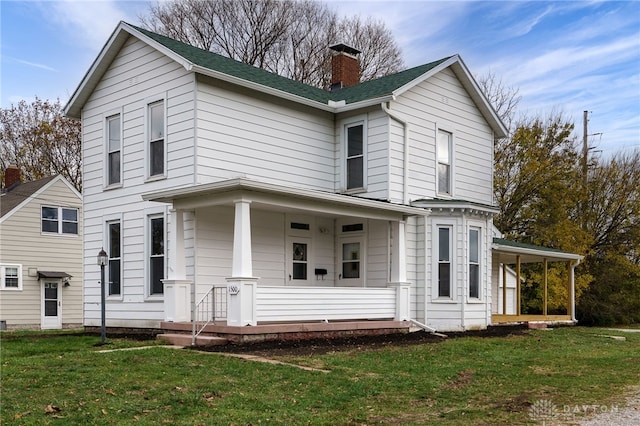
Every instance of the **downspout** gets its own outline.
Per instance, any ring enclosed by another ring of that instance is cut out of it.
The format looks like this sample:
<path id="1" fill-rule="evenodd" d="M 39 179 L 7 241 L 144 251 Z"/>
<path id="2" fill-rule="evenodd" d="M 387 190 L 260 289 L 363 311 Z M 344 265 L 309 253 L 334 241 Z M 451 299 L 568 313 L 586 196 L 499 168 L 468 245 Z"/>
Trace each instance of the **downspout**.
<path id="1" fill-rule="evenodd" d="M 382 110 L 390 117 L 401 124 L 402 124 L 404 131 L 404 139 L 403 143 L 404 147 L 403 170 L 403 204 L 408 205 L 409 203 L 409 187 L 408 183 L 409 157 L 409 125 L 408 121 L 400 117 L 396 112 L 392 112 L 387 106 L 387 102 L 383 102 L 381 105 Z"/>

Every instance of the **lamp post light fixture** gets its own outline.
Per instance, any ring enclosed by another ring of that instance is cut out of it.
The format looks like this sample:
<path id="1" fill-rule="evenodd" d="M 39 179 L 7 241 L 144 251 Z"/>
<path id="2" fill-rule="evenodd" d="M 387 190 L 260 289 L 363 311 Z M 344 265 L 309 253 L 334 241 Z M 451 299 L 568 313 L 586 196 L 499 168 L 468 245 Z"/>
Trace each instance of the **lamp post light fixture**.
<path id="1" fill-rule="evenodd" d="M 106 321 L 105 298 L 105 267 L 108 262 L 108 255 L 102 248 L 97 257 L 97 263 L 101 269 L 101 329 L 101 345 L 106 344 Z"/>

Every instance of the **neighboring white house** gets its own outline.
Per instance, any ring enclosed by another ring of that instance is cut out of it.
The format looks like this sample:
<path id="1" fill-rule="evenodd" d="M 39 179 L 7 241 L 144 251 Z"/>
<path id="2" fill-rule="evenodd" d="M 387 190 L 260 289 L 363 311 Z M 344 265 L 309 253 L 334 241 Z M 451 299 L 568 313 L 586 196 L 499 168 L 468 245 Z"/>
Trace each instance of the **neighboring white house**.
<path id="1" fill-rule="evenodd" d="M 0 196 L 0 321 L 3 329 L 34 328 L 50 329 L 83 326 L 82 238 L 82 198 L 76 189 L 60 175 L 24 183 L 20 179 L 20 169 L 11 165 L 5 173 L 5 183 Z"/>
<path id="2" fill-rule="evenodd" d="M 103 246 L 109 255 L 107 309 L 107 326 L 158 328 L 169 322 L 192 322 L 197 302 L 215 304 L 227 325 L 239 329 L 247 325 L 368 320 L 405 322 L 414 320 L 442 331 L 484 328 L 492 323 L 492 216 L 498 211 L 493 205 L 493 141 L 507 132 L 458 54 L 359 85 L 359 76 L 339 71 L 350 67 L 334 67 L 334 91 L 324 91 L 196 48 L 123 22 L 119 24 L 65 107 L 66 114 L 82 121 L 84 184 L 84 248 L 85 326 L 100 325 L 100 270 L 94 259 Z M 339 44 L 333 60 L 354 64 L 358 51 Z"/>

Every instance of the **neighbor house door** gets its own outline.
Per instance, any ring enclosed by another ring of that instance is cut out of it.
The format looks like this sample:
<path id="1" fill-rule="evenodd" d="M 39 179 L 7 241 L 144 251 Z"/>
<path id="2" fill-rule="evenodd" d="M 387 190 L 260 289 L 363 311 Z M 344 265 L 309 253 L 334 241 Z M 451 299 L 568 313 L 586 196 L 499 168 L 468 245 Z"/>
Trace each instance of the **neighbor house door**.
<path id="1" fill-rule="evenodd" d="M 61 280 L 42 280 L 42 286 L 41 329 L 58 329 L 62 328 L 61 303 Z"/>

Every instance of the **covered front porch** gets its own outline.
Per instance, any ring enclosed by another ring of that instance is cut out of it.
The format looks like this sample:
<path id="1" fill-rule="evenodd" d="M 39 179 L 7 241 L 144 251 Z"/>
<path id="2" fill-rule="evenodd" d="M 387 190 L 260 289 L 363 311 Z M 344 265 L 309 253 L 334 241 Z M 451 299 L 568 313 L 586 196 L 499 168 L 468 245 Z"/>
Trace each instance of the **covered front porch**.
<path id="1" fill-rule="evenodd" d="M 368 322 L 379 328 L 403 328 L 411 318 L 411 283 L 407 276 L 407 222 L 410 217 L 428 215 L 428 210 L 333 193 L 291 188 L 243 179 L 234 180 L 145 195 L 145 200 L 170 203 L 172 207 L 168 223 L 167 278 L 164 282 L 164 324 L 190 323 L 194 337 L 212 327 L 235 328 L 237 334 L 247 334 L 239 328 L 265 326 L 285 328 L 295 324 L 317 324 L 315 328 L 355 327 Z"/>
<path id="2" fill-rule="evenodd" d="M 493 288 L 492 300 L 496 301 L 492 305 L 492 324 L 525 323 L 563 323 L 576 324 L 575 307 L 575 267 L 580 263 L 582 256 L 553 249 L 516 242 L 500 238 L 493 238 L 492 257 L 493 270 L 492 275 Z M 527 314 L 522 312 L 522 264 L 538 263 L 542 265 L 542 312 L 538 314 Z M 566 314 L 549 314 L 549 280 L 548 273 L 550 263 L 563 262 L 566 266 Z"/>

